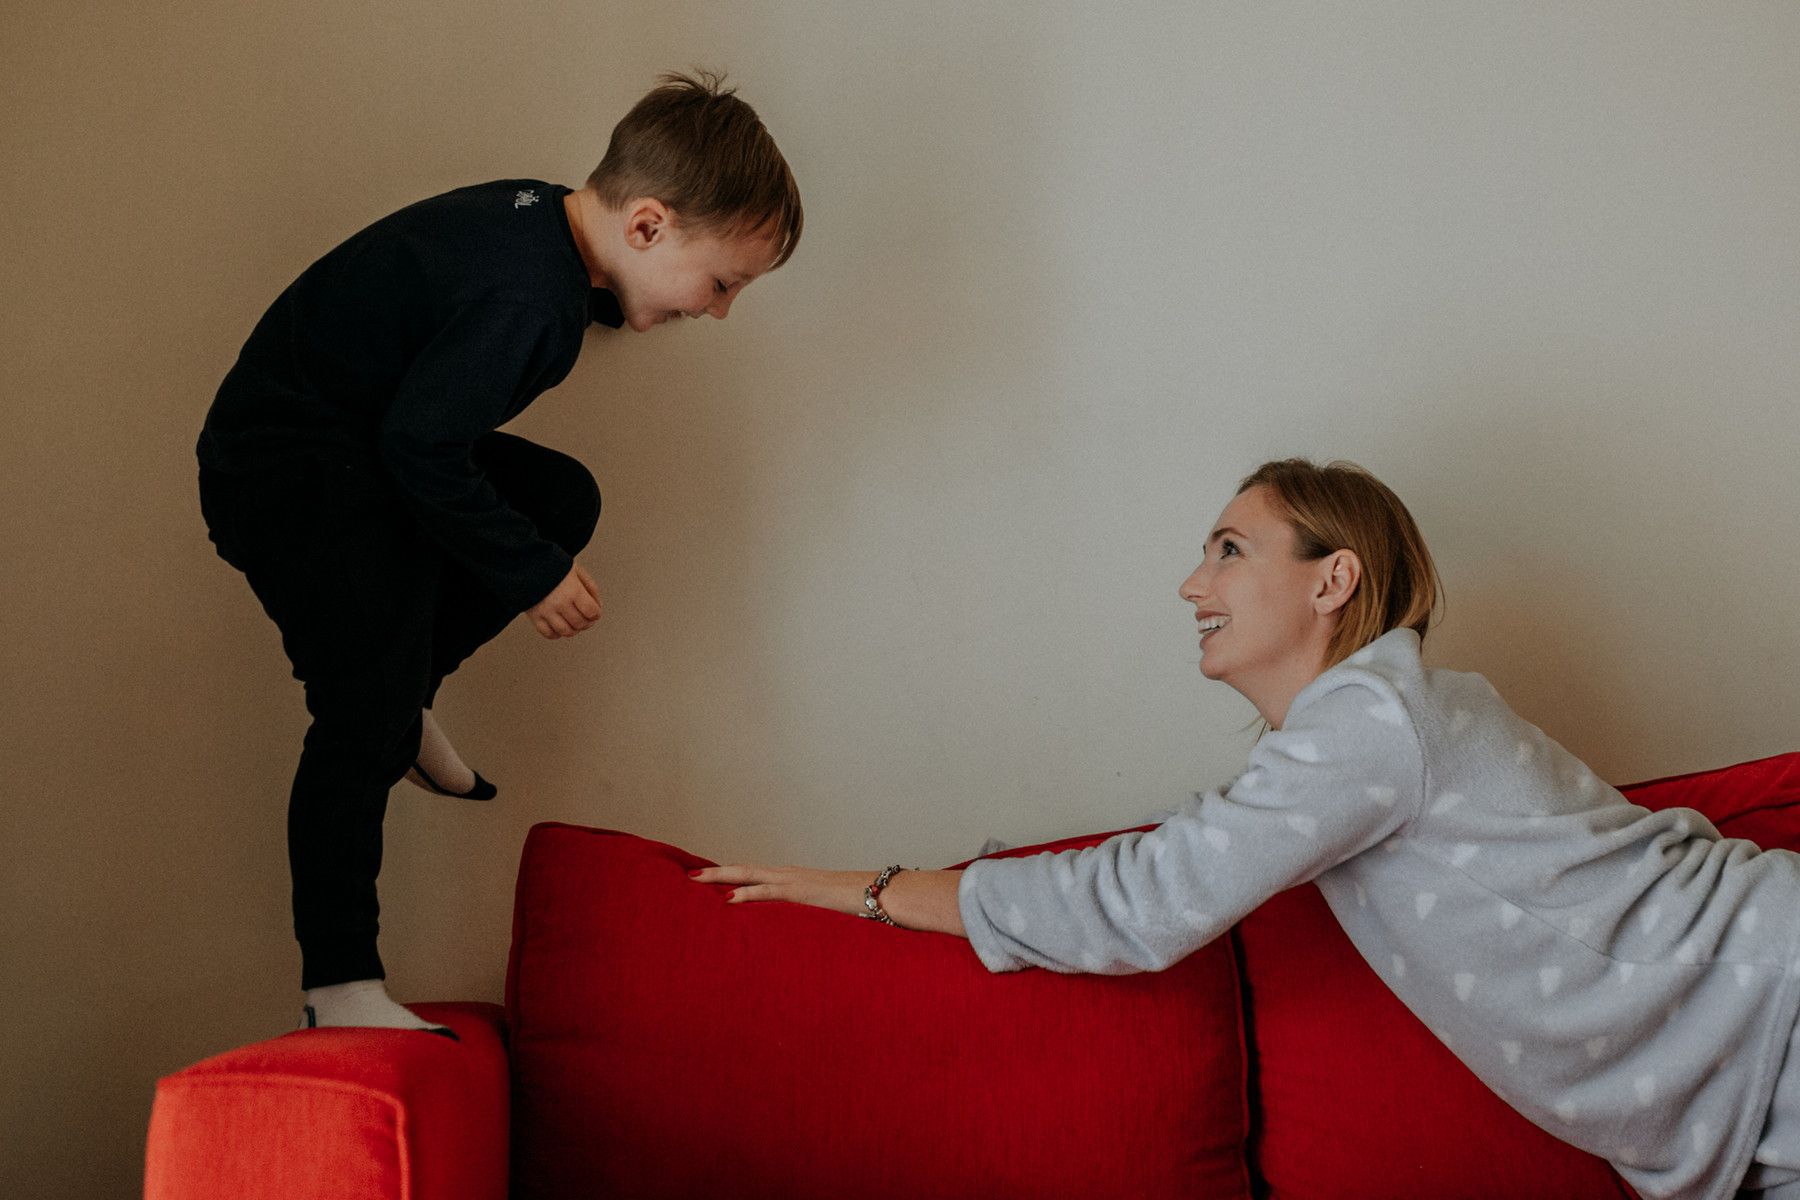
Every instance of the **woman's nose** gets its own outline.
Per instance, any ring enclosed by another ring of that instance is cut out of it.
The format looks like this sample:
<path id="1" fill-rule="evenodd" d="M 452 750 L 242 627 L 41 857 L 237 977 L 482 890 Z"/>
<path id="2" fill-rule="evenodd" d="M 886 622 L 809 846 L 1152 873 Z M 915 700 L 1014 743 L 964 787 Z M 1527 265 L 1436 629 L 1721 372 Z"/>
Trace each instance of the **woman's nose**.
<path id="1" fill-rule="evenodd" d="M 1205 589 L 1203 577 L 1204 565 L 1195 568 L 1195 570 L 1180 587 L 1179 592 L 1181 598 L 1190 602 L 1196 601 L 1205 594 Z"/>

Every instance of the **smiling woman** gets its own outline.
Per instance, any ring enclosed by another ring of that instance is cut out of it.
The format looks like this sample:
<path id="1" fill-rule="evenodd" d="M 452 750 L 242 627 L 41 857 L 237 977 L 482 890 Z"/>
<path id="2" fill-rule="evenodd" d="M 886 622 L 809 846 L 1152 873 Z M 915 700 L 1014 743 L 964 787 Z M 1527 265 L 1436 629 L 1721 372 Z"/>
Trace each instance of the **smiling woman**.
<path id="1" fill-rule="evenodd" d="M 1356 464 L 1338 462 L 1322 468 L 1304 460 L 1292 459 L 1266 463 L 1243 481 L 1207 542 L 1207 557 L 1182 586 L 1181 597 L 1196 605 L 1205 677 L 1225 682 L 1250 699 L 1273 728 L 1279 728 L 1288 701 L 1307 681 L 1389 630 L 1410 627 L 1423 641 L 1437 608 L 1440 588 L 1430 553 L 1410 514 L 1390 489 Z"/>
<path id="2" fill-rule="evenodd" d="M 978 860 L 963 871 L 827 871 L 735 865 L 695 871 L 697 881 L 738 885 L 731 901 L 788 900 L 965 937 L 986 967 L 1114 974 L 1163 969 L 1214 939 L 1279 891 L 1313 880 L 1354 945 L 1390 987 L 1495 1093 L 1555 1136 L 1606 1158 L 1645 1196 L 1722 1199 L 1742 1187 L 1790 1200 L 1800 1195 L 1800 1160 L 1800 1055 L 1789 1065 L 1800 988 L 1800 855 L 1724 838 L 1698 812 L 1638 808 L 1510 708 L 1481 676 L 1423 667 L 1419 652 L 1440 592 L 1431 558 L 1409 514 L 1392 492 L 1354 464 L 1268 463 L 1245 479 L 1208 538 L 1205 559 L 1181 587 L 1201 626 L 1202 672 L 1249 697 L 1271 726 L 1236 779 L 1189 801 L 1158 827 L 1059 855 Z"/>

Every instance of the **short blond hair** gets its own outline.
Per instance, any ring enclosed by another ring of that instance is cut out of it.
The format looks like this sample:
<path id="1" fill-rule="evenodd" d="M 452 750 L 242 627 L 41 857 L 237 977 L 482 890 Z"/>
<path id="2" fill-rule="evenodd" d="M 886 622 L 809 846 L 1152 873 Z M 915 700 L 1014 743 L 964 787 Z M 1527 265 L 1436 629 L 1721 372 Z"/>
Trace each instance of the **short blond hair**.
<path id="1" fill-rule="evenodd" d="M 698 69 L 691 75 L 667 72 L 615 127 L 606 153 L 587 181 L 610 209 L 645 196 L 659 200 L 671 210 L 678 222 L 734 235 L 768 229 L 776 251 L 770 270 L 785 264 L 796 248 L 804 222 L 799 191 L 789 166 L 753 109 L 724 84 L 724 76 Z"/>
<path id="2" fill-rule="evenodd" d="M 1297 556 L 1312 561 L 1344 549 L 1354 553 L 1362 566 L 1361 582 L 1339 613 L 1339 622 L 1328 645 L 1323 668 L 1329 668 L 1394 628 L 1412 628 L 1424 639 L 1441 604 L 1442 588 L 1432 557 L 1414 520 L 1400 499 L 1371 473 L 1354 463 L 1340 460 L 1321 466 L 1303 458 L 1266 462 L 1239 484 L 1238 495 L 1254 487 L 1265 487 L 1276 506 L 1284 512 L 1295 534 Z"/>

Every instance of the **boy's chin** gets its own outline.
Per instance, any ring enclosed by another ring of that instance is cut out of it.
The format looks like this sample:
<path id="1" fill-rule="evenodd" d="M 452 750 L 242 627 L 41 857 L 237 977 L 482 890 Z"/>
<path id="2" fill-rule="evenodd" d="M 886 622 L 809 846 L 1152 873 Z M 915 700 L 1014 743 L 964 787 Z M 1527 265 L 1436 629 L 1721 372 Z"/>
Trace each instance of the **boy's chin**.
<path id="1" fill-rule="evenodd" d="M 661 325 L 675 322 L 686 314 L 678 312 L 635 313 L 627 311 L 625 315 L 627 326 L 636 332 L 642 333 Z"/>

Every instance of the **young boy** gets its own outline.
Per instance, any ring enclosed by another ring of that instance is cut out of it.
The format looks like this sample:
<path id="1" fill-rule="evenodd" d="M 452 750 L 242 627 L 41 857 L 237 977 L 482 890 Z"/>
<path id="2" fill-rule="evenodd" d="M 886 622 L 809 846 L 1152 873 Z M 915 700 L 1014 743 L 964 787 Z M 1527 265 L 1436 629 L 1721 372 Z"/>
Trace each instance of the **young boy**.
<path id="1" fill-rule="evenodd" d="M 280 633 L 312 718 L 290 796 L 288 830 L 296 934 L 303 952 L 304 1023 L 439 1030 L 388 998 L 376 945 L 382 828 L 388 789 L 402 777 L 440 794 L 487 800 L 496 790 L 460 760 L 429 712 L 443 678 L 523 611 L 544 638 L 575 637 L 601 616 L 598 587 L 573 557 L 588 543 L 601 506 L 594 478 L 574 458 L 494 430 L 568 375 L 590 321 L 642 332 L 675 316 L 724 318 L 744 286 L 788 260 L 802 231 L 802 206 L 789 168 L 753 110 L 710 74 L 668 75 L 616 126 L 604 158 L 580 191 L 528 179 L 477 185 L 414 204 L 364 229 L 307 269 L 264 314 L 220 388 L 199 441 L 201 508 L 220 556 L 243 572 Z"/>

